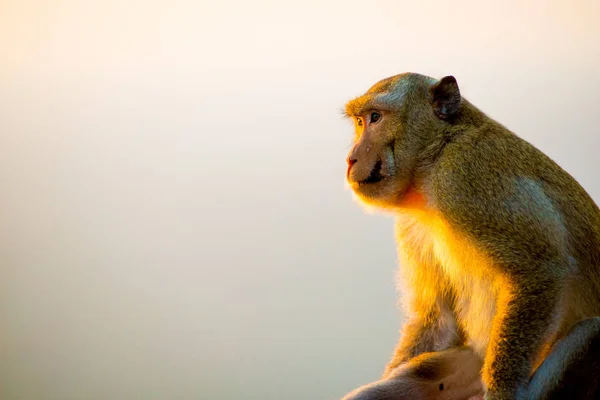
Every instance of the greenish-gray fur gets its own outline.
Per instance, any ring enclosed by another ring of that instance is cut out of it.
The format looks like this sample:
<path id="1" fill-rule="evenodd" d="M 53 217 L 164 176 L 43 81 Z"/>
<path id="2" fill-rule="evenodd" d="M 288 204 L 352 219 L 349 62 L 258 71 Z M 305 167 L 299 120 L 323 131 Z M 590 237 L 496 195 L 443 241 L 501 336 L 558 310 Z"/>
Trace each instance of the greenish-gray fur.
<path id="1" fill-rule="evenodd" d="M 495 364 L 490 367 L 503 383 L 495 390 L 502 391 L 502 398 L 509 396 L 526 380 L 535 352 L 546 336 L 549 324 L 559 307 L 565 280 L 577 273 L 589 278 L 570 291 L 580 303 L 588 303 L 587 312 L 591 315 L 600 315 L 600 212 L 585 190 L 566 172 L 539 150 L 492 120 L 465 101 L 451 128 L 436 138 L 442 142 L 444 134 L 451 134 L 453 138 L 444 148 L 423 177 L 423 181 L 430 189 L 437 204 L 446 217 L 481 244 L 518 286 L 518 293 L 513 300 L 499 341 Z"/>
<path id="2" fill-rule="evenodd" d="M 542 152 L 489 117 L 460 95 L 454 78 L 438 80 L 418 74 L 406 73 L 382 80 L 346 106 L 345 113 L 349 118 L 382 108 L 390 113 L 388 125 L 379 129 L 396 139 L 385 144 L 393 149 L 398 167 L 395 193 L 388 188 L 363 192 L 363 198 L 385 208 L 394 209 L 394 205 L 411 186 L 425 194 L 429 202 L 444 215 L 445 219 L 474 242 L 489 255 L 497 269 L 494 273 L 507 277 L 513 289 L 495 344 L 495 357 L 486 365 L 493 379 L 488 384 L 487 399 L 512 399 L 526 385 L 529 373 L 541 346 L 551 337 L 563 337 L 576 321 L 600 315 L 600 209 L 575 179 Z M 442 347 L 452 345 L 463 335 L 455 325 L 441 322 L 441 308 L 432 310 L 429 325 L 406 326 L 405 334 L 414 344 L 399 349 L 394 357 L 400 362 L 423 352 L 440 350 L 441 338 L 446 341 Z M 557 313 L 565 313 L 567 322 L 557 323 Z M 455 331 L 450 334 L 443 331 L 449 327 Z"/>

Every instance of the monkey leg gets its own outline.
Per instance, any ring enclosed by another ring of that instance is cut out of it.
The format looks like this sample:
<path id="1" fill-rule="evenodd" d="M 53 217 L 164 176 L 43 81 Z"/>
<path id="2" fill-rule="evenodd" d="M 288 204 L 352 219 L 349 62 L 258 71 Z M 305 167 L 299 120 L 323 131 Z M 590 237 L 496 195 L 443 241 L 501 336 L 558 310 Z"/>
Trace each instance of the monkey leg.
<path id="1" fill-rule="evenodd" d="M 431 399 L 448 400 L 464 400 L 483 393 L 483 388 L 480 376 L 482 365 L 482 359 L 468 347 L 455 347 L 447 350 L 422 354 L 399 366 L 386 378 L 358 388 L 345 396 L 342 400 L 427 400 Z"/>
<path id="2" fill-rule="evenodd" d="M 534 373 L 528 385 L 524 398 L 533 400 L 560 399 L 595 399 L 600 398 L 600 317 L 581 320 L 572 327 L 565 337 L 558 341 L 550 353 Z"/>

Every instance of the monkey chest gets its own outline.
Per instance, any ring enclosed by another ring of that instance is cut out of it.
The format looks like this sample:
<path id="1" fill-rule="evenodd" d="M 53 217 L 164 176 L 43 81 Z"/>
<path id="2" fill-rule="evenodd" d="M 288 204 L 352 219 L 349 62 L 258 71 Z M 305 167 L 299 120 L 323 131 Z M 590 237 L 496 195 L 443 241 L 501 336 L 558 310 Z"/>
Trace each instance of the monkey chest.
<path id="1" fill-rule="evenodd" d="M 415 268 L 425 268 L 438 276 L 428 282 L 435 282 L 439 287 L 431 289 L 438 290 L 443 289 L 442 285 L 449 285 L 455 297 L 455 311 L 459 326 L 464 330 L 469 344 L 484 357 L 486 351 L 496 309 L 496 303 L 498 288 L 489 258 L 465 237 L 456 232 L 442 219 L 429 217 L 421 219 L 411 218 L 404 226 L 400 226 L 399 243 L 399 252 L 405 251 L 413 253 L 413 260 L 417 260 Z"/>

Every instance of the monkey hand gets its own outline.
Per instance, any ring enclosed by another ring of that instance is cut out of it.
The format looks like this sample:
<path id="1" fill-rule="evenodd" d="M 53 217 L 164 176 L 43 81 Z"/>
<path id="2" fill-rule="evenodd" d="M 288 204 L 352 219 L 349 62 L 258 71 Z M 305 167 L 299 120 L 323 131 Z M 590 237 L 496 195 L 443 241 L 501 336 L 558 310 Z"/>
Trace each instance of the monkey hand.
<path id="1" fill-rule="evenodd" d="M 451 388 L 443 391 L 444 387 L 438 384 L 420 382 L 416 382 L 399 377 L 377 381 L 360 387 L 344 396 L 341 400 L 447 400 L 484 400 L 484 396 L 481 392 L 480 387 L 467 386 Z"/>
<path id="2" fill-rule="evenodd" d="M 343 397 L 342 400 L 414 400 L 427 397 L 420 396 L 412 389 L 410 384 L 406 380 L 399 378 L 392 378 L 377 381 L 360 387 L 354 390 Z"/>

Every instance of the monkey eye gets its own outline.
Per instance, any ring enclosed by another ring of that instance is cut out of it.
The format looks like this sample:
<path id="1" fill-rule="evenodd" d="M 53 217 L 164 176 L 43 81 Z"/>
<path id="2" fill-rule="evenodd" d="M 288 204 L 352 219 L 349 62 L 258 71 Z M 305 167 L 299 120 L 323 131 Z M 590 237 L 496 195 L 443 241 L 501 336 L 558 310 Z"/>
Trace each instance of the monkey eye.
<path id="1" fill-rule="evenodd" d="M 363 123 L 362 118 L 357 118 L 357 125 L 359 126 L 363 126 Z"/>
<path id="2" fill-rule="evenodd" d="M 371 123 L 375 123 L 380 119 L 381 115 L 380 113 L 376 112 L 372 112 L 370 117 L 370 121 Z"/>

